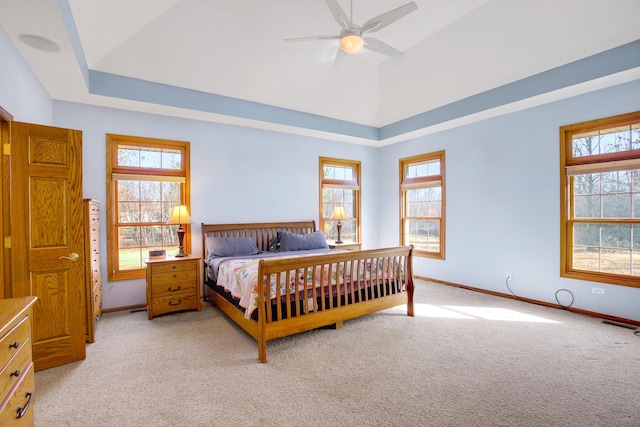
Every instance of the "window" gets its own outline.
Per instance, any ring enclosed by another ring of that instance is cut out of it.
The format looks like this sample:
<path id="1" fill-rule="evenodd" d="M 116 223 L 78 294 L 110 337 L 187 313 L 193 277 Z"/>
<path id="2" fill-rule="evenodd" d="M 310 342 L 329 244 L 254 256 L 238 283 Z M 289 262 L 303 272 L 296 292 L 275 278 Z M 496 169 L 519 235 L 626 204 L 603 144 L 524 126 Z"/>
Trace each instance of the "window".
<path id="1" fill-rule="evenodd" d="M 444 151 L 400 159 L 400 191 L 401 245 L 414 245 L 414 253 L 419 256 L 444 259 L 445 210 Z"/>
<path id="2" fill-rule="evenodd" d="M 640 112 L 623 115 L 560 127 L 561 160 L 561 276 L 579 279 L 636 287 L 640 286 L 640 188 Z"/>
<path id="3" fill-rule="evenodd" d="M 177 225 L 167 226 L 167 222 L 175 205 L 184 204 L 190 209 L 189 150 L 189 142 L 172 141 L 107 134 L 107 174 L 108 196 L 107 204 L 108 226 L 107 244 L 108 248 L 108 280 L 121 280 L 145 277 L 145 260 L 150 249 L 165 249 L 168 255 L 178 250 Z M 190 224 L 184 224 L 185 232 L 184 247 L 186 252 L 190 252 Z"/>
<path id="4" fill-rule="evenodd" d="M 353 161 L 320 157 L 320 227 L 329 241 L 337 240 L 337 220 L 332 219 L 335 208 L 340 206 L 344 208 L 347 219 L 341 220 L 341 240 L 345 242 L 360 242 L 361 237 L 360 233 L 360 161 Z"/>

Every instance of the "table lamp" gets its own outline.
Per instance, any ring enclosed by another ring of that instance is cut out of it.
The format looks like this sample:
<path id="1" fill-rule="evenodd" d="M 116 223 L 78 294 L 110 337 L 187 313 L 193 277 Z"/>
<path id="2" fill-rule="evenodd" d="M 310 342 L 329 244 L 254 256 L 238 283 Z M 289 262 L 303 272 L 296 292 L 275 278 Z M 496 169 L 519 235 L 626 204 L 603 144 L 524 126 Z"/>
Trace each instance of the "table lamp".
<path id="1" fill-rule="evenodd" d="M 336 244 L 340 244 L 344 242 L 341 239 L 341 231 L 342 225 L 341 221 L 342 219 L 346 219 L 347 217 L 345 210 L 343 206 L 335 206 L 333 214 L 331 219 L 334 220 L 338 220 L 336 227 L 337 227 L 337 239 L 335 242 Z"/>
<path id="2" fill-rule="evenodd" d="M 175 257 L 184 257 L 188 256 L 183 249 L 183 244 L 185 231 L 182 224 L 190 224 L 192 220 L 191 219 L 187 207 L 184 205 L 176 205 L 173 209 L 170 219 L 168 220 L 166 224 L 175 225 L 175 224 L 179 225 L 177 232 L 179 244 L 179 250 Z"/>

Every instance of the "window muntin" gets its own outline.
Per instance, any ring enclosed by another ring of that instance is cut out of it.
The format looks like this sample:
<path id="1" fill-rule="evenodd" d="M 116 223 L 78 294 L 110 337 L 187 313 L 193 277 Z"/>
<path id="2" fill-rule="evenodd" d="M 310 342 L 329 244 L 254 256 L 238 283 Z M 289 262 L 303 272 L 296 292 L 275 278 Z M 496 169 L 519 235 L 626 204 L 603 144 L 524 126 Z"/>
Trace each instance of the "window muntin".
<path id="1" fill-rule="evenodd" d="M 144 267 L 144 258 L 147 257 L 149 249 L 165 248 L 168 254 L 176 250 L 178 246 L 177 235 L 177 226 L 163 225 L 169 220 L 173 206 L 181 204 L 181 186 L 179 182 L 164 182 L 137 180 L 117 180 L 117 188 L 118 206 L 117 210 L 118 244 L 118 270 L 130 270 Z"/>
<path id="2" fill-rule="evenodd" d="M 341 220 L 341 239 L 345 242 L 360 242 L 360 220 L 359 216 L 360 208 L 360 161 L 326 158 L 320 157 L 320 228 L 330 242 L 337 240 L 337 220 L 331 219 L 336 206 L 343 206 L 348 218 Z"/>
<path id="3" fill-rule="evenodd" d="M 409 163 L 405 165 L 404 179 L 414 178 L 418 178 L 438 176 L 440 175 L 440 159 L 432 159 L 430 160 L 421 161 L 414 163 Z"/>
<path id="4" fill-rule="evenodd" d="M 160 140 L 116 135 L 107 135 L 107 141 L 109 198 L 108 199 L 108 248 L 109 280 L 117 280 L 144 277 L 145 261 L 150 249 L 164 249 L 170 254 L 178 251 L 177 225 L 166 225 L 174 205 L 185 204 L 189 207 L 189 144 L 185 142 Z M 184 247 L 190 252 L 189 224 L 185 224 L 186 233 Z"/>
<path id="5" fill-rule="evenodd" d="M 623 115 L 562 127 L 560 132 L 562 177 L 561 194 L 562 205 L 561 214 L 561 275 L 565 277 L 640 287 L 637 278 L 640 274 L 640 112 Z"/>
<path id="6" fill-rule="evenodd" d="M 632 123 L 628 125 L 616 126 L 605 129 L 598 129 L 578 134 L 573 135 L 572 140 L 573 157 L 595 156 L 604 154 L 619 153 L 636 150 L 640 149 L 640 124 Z"/>
<path id="7" fill-rule="evenodd" d="M 415 255 L 443 259 L 444 257 L 444 150 L 400 160 L 401 183 L 400 187 L 401 213 L 401 245 L 413 245 Z"/>

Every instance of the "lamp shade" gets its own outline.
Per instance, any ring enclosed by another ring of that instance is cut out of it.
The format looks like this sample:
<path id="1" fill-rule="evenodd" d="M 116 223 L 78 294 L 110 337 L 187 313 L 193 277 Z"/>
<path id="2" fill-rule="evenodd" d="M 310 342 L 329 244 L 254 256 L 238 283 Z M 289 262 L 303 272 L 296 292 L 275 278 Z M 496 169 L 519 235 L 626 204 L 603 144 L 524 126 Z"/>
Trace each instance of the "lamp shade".
<path id="1" fill-rule="evenodd" d="M 343 206 L 335 206 L 334 211 L 331 219 L 335 220 L 339 220 L 346 219 L 347 217 L 345 210 Z"/>
<path id="2" fill-rule="evenodd" d="M 347 34 L 341 38 L 340 43 L 340 48 L 346 53 L 355 53 L 362 49 L 364 42 L 363 38 L 357 34 Z"/>
<path id="3" fill-rule="evenodd" d="M 167 224 L 190 224 L 192 221 L 187 208 L 185 205 L 178 205 L 173 208 L 173 210 L 170 218 L 167 222 Z"/>

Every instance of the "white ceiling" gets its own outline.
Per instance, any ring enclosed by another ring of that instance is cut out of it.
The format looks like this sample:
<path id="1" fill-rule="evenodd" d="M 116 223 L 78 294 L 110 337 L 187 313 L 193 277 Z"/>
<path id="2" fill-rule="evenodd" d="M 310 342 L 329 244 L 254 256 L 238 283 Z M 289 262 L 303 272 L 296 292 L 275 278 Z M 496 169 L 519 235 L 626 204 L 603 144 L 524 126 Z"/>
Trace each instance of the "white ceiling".
<path id="1" fill-rule="evenodd" d="M 314 35 L 337 34 L 341 31 L 323 0 L 0 0 L 0 22 L 53 99 L 79 102 L 233 123 L 246 120 L 233 113 L 216 112 L 131 100 L 124 96 L 107 96 L 92 94 L 87 81 L 88 70 L 207 93 L 379 128 L 640 39 L 640 0 L 415 0 L 419 9 L 377 33 L 375 37 L 404 52 L 402 59 L 391 59 L 367 50 L 349 56 L 337 70 L 331 67 L 338 48 L 336 39 L 290 43 L 283 39 Z M 353 20 L 358 24 L 406 3 L 410 0 L 353 0 Z M 48 38 L 62 47 L 58 53 L 42 52 L 19 41 L 18 35 L 26 32 Z M 602 83 L 608 85 L 640 76 L 636 69 Z M 338 0 L 347 14 L 351 13 L 349 0 Z M 259 126 L 269 127 L 269 120 L 259 120 Z M 296 125 L 288 124 L 289 131 L 295 131 Z"/>

